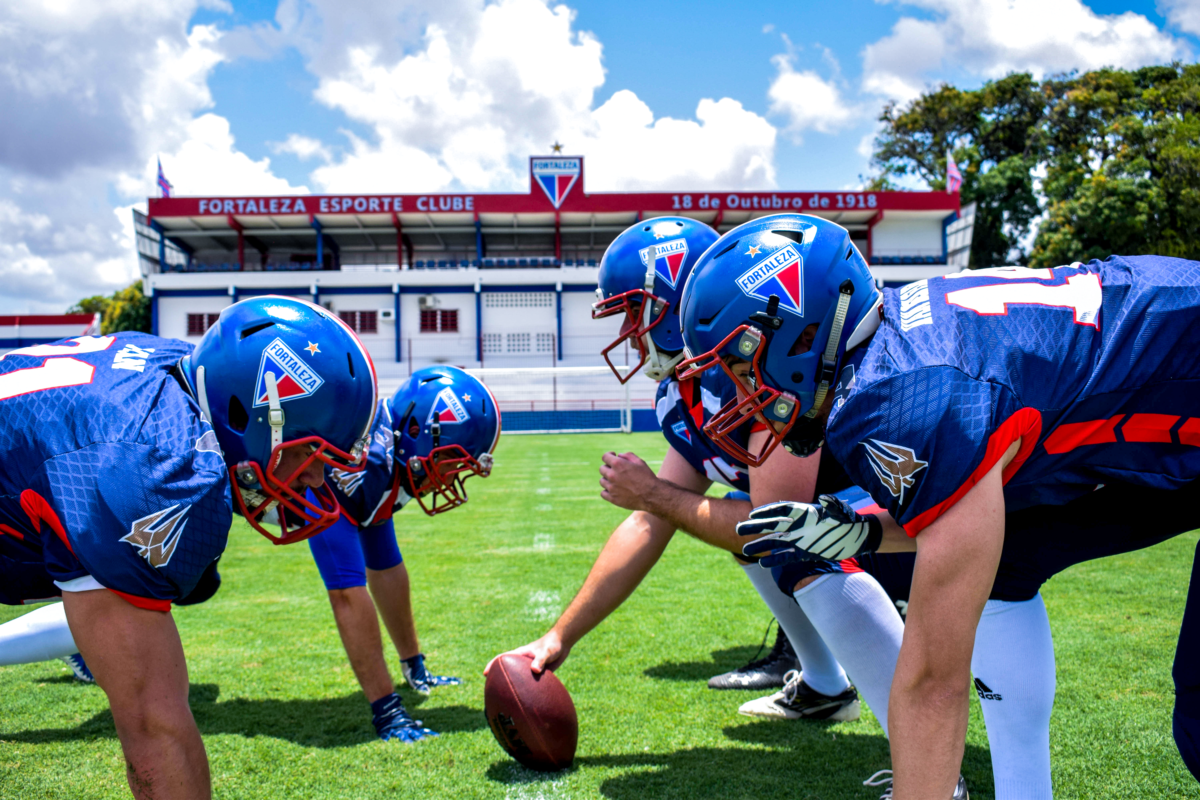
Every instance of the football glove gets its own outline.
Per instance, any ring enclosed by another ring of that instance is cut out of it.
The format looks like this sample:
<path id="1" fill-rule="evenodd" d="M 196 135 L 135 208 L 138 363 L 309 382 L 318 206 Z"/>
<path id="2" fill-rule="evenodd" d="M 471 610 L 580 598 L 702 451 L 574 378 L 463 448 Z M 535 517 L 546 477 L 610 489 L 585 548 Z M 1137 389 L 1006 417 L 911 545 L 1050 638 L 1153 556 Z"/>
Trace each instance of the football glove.
<path id="1" fill-rule="evenodd" d="M 768 568 L 806 560 L 842 561 L 862 553 L 877 551 L 882 539 L 882 523 L 873 515 L 859 515 L 847 502 L 833 495 L 821 495 L 817 504 L 781 502 L 766 505 L 752 510 L 749 520 L 737 524 L 738 535 L 762 537 L 743 546 L 743 553 L 749 557 L 760 557 L 759 564 Z"/>

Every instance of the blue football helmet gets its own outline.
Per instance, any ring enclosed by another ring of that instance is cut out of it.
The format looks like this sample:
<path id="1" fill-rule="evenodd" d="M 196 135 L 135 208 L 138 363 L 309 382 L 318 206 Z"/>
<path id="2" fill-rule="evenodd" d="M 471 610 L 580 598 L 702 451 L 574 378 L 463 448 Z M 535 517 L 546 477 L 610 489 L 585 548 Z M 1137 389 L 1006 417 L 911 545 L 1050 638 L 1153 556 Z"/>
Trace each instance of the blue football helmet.
<path id="1" fill-rule="evenodd" d="M 748 221 L 723 235 L 703 256 L 684 286 L 681 315 L 688 358 L 678 369 L 682 380 L 719 364 L 741 390 L 705 427 L 704 432 L 734 457 L 751 466 L 760 466 L 779 442 L 796 455 L 809 455 L 823 443 L 822 406 L 838 374 L 844 353 L 870 338 L 882 319 L 882 298 L 865 261 L 842 226 L 820 218 L 797 214 L 779 214 Z M 770 436 L 758 454 L 750 454 L 730 437 L 751 413 L 767 423 Z M 749 372 L 739 380 L 730 367 L 736 361 L 749 362 Z"/>
<path id="2" fill-rule="evenodd" d="M 431 516 L 456 508 L 469 500 L 463 481 L 473 475 L 488 477 L 492 468 L 494 451 L 501 432 L 501 414 L 495 399 L 484 383 L 462 370 L 452 366 L 431 366 L 414 372 L 397 390 L 387 404 L 392 418 L 395 461 L 391 499 L 379 504 L 389 517 L 400 490 L 415 498 L 426 513 Z"/>
<path id="3" fill-rule="evenodd" d="M 350 328 L 333 314 L 311 303 L 282 296 L 263 296 L 241 301 L 225 308 L 191 354 L 179 364 L 205 417 L 211 422 L 230 473 L 238 510 L 258 532 L 280 545 L 300 541 L 324 530 L 338 520 L 340 508 L 328 484 L 312 492 L 316 503 L 305 497 L 306 488 L 292 486 L 315 461 L 345 470 L 361 469 L 377 402 L 376 376 L 371 358 Z M 307 446 L 309 455 L 288 475 L 275 474 L 286 448 Z M 281 535 L 275 535 L 263 527 L 264 518 L 277 521 Z"/>
<path id="4" fill-rule="evenodd" d="M 704 223 L 686 217 L 663 217 L 636 223 L 621 233 L 607 248 L 601 263 L 597 292 L 598 301 L 593 304 L 593 320 L 624 313 L 625 317 L 618 337 L 601 352 L 620 382 L 627 382 L 643 365 L 647 376 L 657 381 L 667 378 L 682 358 L 683 342 L 679 313 L 679 299 L 686 279 L 698 259 L 718 237 L 717 232 Z M 623 377 L 608 355 L 611 351 L 627 340 L 639 355 L 639 362 Z"/>

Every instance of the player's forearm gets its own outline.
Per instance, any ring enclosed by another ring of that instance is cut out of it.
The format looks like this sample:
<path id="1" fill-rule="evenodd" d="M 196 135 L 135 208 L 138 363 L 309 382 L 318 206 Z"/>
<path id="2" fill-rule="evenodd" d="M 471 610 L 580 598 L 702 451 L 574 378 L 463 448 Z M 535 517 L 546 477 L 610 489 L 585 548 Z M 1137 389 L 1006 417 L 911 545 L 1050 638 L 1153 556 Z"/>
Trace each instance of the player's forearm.
<path id="1" fill-rule="evenodd" d="M 751 503 L 743 500 L 710 497 L 681 488 L 667 481 L 659 479 L 645 494 L 644 503 L 649 512 L 679 529 L 708 544 L 740 555 L 745 540 L 736 533 L 736 524 L 747 518 L 751 509 Z"/>
<path id="2" fill-rule="evenodd" d="M 601 622 L 628 598 L 661 557 L 673 534 L 670 524 L 643 511 L 635 511 L 613 532 L 597 559 L 578 593 L 556 623 L 554 627 L 564 645 L 571 647 Z"/>
<path id="3" fill-rule="evenodd" d="M 158 714 L 153 717 L 114 712 L 114 719 L 126 761 L 126 775 L 133 797 L 137 800 L 208 800 L 211 796 L 209 768 L 202 740 L 189 711 L 186 719 L 165 720 Z"/>
<path id="4" fill-rule="evenodd" d="M 902 648 L 890 696 L 888 714 L 894 784 L 894 797 L 898 800 L 920 800 L 952 797 L 958 777 L 964 750 L 968 716 L 968 675 L 952 674 L 907 656 Z"/>

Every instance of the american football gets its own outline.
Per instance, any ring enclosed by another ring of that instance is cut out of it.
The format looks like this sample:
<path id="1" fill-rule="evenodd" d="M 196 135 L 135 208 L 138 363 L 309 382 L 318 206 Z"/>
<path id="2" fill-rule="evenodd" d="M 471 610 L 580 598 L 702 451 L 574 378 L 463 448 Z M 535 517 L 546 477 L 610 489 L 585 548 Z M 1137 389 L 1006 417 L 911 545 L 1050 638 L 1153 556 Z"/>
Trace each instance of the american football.
<path id="1" fill-rule="evenodd" d="M 1200 14 L 1200 0 L 851 0 L 845 2 L 554 0 L 6 0 L 0 9 L 0 800 L 269 800 L 284 799 L 685 800 L 1200 800 Z"/>
<path id="2" fill-rule="evenodd" d="M 559 679 L 549 669 L 537 675 L 529 668 L 533 659 L 514 655 L 503 655 L 495 661 L 488 673 L 484 689 L 484 712 L 493 735 L 508 754 L 531 770 L 556 771 L 569 767 L 574 759 L 578 738 L 578 721 L 571 697 Z"/>

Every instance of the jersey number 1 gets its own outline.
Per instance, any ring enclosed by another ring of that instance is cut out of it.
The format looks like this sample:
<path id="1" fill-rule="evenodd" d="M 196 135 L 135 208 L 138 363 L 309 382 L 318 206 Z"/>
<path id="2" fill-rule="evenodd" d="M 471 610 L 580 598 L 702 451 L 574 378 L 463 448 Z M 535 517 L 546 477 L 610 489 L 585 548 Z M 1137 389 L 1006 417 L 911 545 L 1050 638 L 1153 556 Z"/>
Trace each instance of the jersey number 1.
<path id="1" fill-rule="evenodd" d="M 103 337 L 81 337 L 75 340 L 76 345 L 39 345 L 12 351 L 5 355 L 48 356 L 40 366 L 17 370 L 0 376 L 0 400 L 40 391 L 88 384 L 92 382 L 95 369 L 93 365 L 72 357 L 50 357 L 82 354 L 102 351 L 111 346 L 116 338 L 107 336 Z"/>
<path id="2" fill-rule="evenodd" d="M 1008 282 L 957 290 L 946 294 L 946 303 L 971 310 L 981 315 L 1008 315 L 1008 305 L 1015 304 L 1068 308 L 1074 310 L 1074 323 L 1098 328 L 1098 317 L 1103 298 L 1099 276 L 1093 273 L 1070 276 L 1064 284 L 1056 285 L 1022 282 Z"/>

